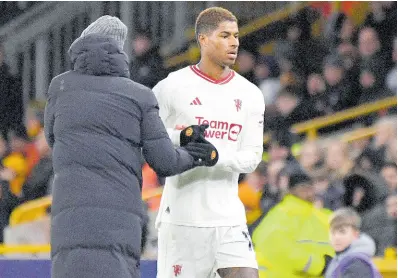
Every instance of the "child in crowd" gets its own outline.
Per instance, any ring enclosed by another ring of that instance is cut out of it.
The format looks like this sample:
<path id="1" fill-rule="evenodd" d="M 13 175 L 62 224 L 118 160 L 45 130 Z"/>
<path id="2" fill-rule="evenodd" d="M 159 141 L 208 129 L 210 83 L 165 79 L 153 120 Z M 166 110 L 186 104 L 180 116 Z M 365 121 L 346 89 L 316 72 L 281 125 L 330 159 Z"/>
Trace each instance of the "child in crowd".
<path id="1" fill-rule="evenodd" d="M 335 211 L 331 218 L 330 225 L 330 236 L 331 244 L 335 251 L 336 255 L 329 264 L 325 276 L 327 278 L 377 278 L 381 277 L 371 260 L 375 253 L 375 242 L 368 236 L 360 232 L 361 219 L 357 212 L 349 208 L 343 208 Z"/>

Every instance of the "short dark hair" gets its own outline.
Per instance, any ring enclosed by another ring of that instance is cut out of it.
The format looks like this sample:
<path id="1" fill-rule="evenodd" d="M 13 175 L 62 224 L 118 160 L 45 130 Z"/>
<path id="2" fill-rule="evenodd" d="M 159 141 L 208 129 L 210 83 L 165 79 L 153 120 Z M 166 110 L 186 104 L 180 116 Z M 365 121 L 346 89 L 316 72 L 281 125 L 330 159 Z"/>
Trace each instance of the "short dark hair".
<path id="1" fill-rule="evenodd" d="M 237 18 L 228 10 L 221 7 L 211 7 L 202 11 L 198 16 L 196 20 L 195 27 L 195 34 L 197 41 L 199 36 L 199 35 L 203 33 L 207 33 L 213 31 L 218 28 L 218 27 L 221 22 L 228 21 L 238 22 Z"/>

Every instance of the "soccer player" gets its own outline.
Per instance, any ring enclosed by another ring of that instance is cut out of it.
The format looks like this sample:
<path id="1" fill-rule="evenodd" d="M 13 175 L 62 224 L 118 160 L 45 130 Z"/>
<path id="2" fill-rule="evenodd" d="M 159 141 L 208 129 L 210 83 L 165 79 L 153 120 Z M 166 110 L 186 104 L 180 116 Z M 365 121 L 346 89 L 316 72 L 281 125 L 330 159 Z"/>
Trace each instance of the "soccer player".
<path id="1" fill-rule="evenodd" d="M 257 264 L 246 224 L 245 209 L 238 196 L 238 177 L 240 173 L 248 173 L 254 171 L 261 160 L 263 148 L 263 124 L 264 102 L 262 93 L 258 88 L 230 68 L 234 64 L 238 54 L 239 38 L 237 19 L 230 11 L 217 7 L 212 7 L 201 12 L 196 21 L 196 36 L 201 52 L 201 59 L 199 63 L 174 72 L 155 86 L 154 91 L 159 103 L 161 117 L 173 142 L 178 145 L 180 134 L 179 129 L 194 125 L 208 124 L 209 128 L 204 131 L 205 138 L 217 148 L 219 155 L 218 163 L 213 167 L 200 167 L 180 175 L 167 178 L 157 220 L 159 240 L 158 261 L 158 278 L 178 277 L 182 278 L 205 277 L 216 277 L 217 273 L 222 277 L 258 277 Z"/>

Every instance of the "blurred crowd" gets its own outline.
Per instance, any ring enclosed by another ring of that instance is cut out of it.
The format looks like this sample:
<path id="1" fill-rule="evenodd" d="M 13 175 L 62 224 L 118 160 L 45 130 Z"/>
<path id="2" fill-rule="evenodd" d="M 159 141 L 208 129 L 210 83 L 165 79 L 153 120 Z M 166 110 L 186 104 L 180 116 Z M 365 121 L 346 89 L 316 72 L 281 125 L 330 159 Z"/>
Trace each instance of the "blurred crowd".
<path id="1" fill-rule="evenodd" d="M 1 1 L 0 4 L 0 26 L 7 23 L 19 15 L 20 15 L 27 11 L 31 8 L 39 3 L 38 1 Z"/>
<path id="2" fill-rule="evenodd" d="M 342 13 L 334 13 L 327 19 L 322 36 L 312 37 L 311 32 L 311 23 L 305 10 L 283 21 L 284 31 L 275 45 L 273 55 L 264 56 L 253 50 L 256 42 L 243 42 L 239 54 L 236 67 L 238 72 L 261 89 L 266 104 L 264 133 L 269 133 L 271 139 L 264 149 L 266 159 L 259 165 L 255 172 L 240 177 L 239 194 L 247 212 L 248 221 L 252 231 L 272 208 L 282 201 L 288 191 L 289 176 L 298 171 L 305 171 L 311 178 L 314 185 L 312 194 L 315 206 L 321 209 L 335 210 L 345 206 L 353 207 L 363 218 L 363 230 L 375 240 L 377 247 L 377 255 L 381 255 L 388 246 L 396 246 L 397 222 L 397 155 L 396 110 L 374 115 L 343 125 L 343 128 L 351 129 L 353 124 L 376 125 L 376 135 L 372 138 L 367 138 L 348 143 L 332 133 L 335 128 L 325 130 L 326 137 L 317 141 L 303 141 L 289 131 L 293 124 L 321 116 L 325 116 L 361 104 L 396 95 L 397 88 L 396 57 L 396 25 L 397 17 L 396 2 L 372 2 L 370 11 L 361 26 L 355 26 L 349 17 Z M 10 74 L 7 66 L 4 62 L 4 50 L 0 47 L 0 186 L 0 231 L 8 224 L 10 214 L 15 207 L 27 201 L 51 194 L 51 182 L 53 175 L 50 150 L 43 135 L 43 108 L 28 108 L 24 119 L 21 78 Z M 140 30 L 131 42 L 132 54 L 130 73 L 132 79 L 151 88 L 168 74 L 158 47 L 152 43 L 150 34 L 145 30 Z M 163 183 L 147 165 L 143 162 L 143 195 L 156 191 Z M 148 210 L 155 213 L 159 205 L 159 196 L 147 199 Z M 299 140 L 301 145 L 298 154 L 292 152 L 292 148 Z"/>
<path id="3" fill-rule="evenodd" d="M 239 194 L 246 208 L 248 221 L 253 231 L 256 226 L 266 215 L 274 207 L 289 193 L 288 183 L 290 175 L 304 170 L 312 178 L 313 186 L 310 194 L 316 208 L 334 210 L 344 207 L 352 207 L 359 213 L 363 221 L 363 231 L 369 234 L 375 240 L 377 247 L 377 255 L 383 255 L 386 247 L 396 247 L 397 219 L 397 174 L 396 155 L 397 151 L 396 118 L 385 118 L 376 123 L 377 131 L 373 139 L 366 139 L 350 144 L 345 142 L 338 138 L 331 138 L 321 141 L 304 141 L 298 156 L 294 157 L 291 152 L 292 143 L 289 136 L 279 134 L 273 139 L 269 151 L 269 158 L 267 162 L 262 161 L 255 172 L 242 177 Z"/>

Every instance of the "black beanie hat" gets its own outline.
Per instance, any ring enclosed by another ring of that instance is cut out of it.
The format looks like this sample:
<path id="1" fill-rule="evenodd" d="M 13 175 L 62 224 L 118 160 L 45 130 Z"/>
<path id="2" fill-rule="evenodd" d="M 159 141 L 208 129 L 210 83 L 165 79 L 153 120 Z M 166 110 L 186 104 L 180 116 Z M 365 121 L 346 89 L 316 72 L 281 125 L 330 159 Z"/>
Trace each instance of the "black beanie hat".
<path id="1" fill-rule="evenodd" d="M 298 173 L 294 173 L 290 175 L 289 180 L 289 185 L 288 183 L 289 189 L 293 188 L 298 185 L 303 183 L 307 183 L 311 184 L 312 182 L 311 178 L 305 173 L 304 172 L 300 172 Z"/>

